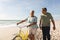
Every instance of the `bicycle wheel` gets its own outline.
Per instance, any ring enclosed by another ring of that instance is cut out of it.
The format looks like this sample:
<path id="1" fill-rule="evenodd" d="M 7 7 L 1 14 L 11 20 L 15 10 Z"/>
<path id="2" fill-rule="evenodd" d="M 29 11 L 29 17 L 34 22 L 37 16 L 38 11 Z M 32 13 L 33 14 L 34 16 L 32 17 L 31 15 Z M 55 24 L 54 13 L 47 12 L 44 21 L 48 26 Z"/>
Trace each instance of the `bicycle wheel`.
<path id="1" fill-rule="evenodd" d="M 12 40 L 21 40 L 23 39 L 19 36 L 15 36 Z"/>

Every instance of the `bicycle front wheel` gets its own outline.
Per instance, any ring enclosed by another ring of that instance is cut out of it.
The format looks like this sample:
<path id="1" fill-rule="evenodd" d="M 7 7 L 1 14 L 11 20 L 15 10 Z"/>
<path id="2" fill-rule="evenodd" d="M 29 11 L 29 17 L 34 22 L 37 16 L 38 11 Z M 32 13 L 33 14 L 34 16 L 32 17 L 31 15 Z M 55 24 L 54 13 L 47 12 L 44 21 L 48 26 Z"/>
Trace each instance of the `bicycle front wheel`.
<path id="1" fill-rule="evenodd" d="M 22 38 L 18 36 L 17 36 L 12 39 L 13 40 L 22 40 Z"/>

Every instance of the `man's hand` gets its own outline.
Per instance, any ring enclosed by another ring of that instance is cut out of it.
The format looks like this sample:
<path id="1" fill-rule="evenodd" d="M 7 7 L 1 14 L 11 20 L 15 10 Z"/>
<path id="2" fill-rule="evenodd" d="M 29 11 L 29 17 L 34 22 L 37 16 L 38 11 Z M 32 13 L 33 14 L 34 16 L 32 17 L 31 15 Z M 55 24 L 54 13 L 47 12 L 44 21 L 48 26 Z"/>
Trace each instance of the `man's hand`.
<path id="1" fill-rule="evenodd" d="M 42 27 L 40 25 L 40 30 L 42 30 Z"/>
<path id="2" fill-rule="evenodd" d="M 53 29 L 54 30 L 57 28 L 54 26 Z"/>

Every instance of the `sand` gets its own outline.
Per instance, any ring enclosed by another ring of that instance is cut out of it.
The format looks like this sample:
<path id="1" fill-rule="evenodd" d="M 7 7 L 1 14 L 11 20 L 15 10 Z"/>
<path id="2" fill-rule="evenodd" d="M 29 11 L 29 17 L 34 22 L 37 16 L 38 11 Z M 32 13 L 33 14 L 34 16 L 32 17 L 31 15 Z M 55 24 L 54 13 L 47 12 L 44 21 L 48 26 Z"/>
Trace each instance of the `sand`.
<path id="1" fill-rule="evenodd" d="M 14 37 L 17 32 L 18 34 L 19 28 L 15 27 L 8 27 L 6 28 L 1 28 L 0 31 L 0 40 L 10 40 Z"/>
<path id="2" fill-rule="evenodd" d="M 4 28 L 0 28 L 0 40 L 12 40 L 17 33 L 19 32 L 19 28 L 17 27 L 8 27 Z M 55 32 L 52 28 L 52 25 L 51 28 L 51 38 L 52 36 L 51 40 L 60 40 L 60 21 L 56 21 L 55 24 L 56 22 L 56 28 Z M 41 31 L 38 27 L 38 33 L 40 33 L 39 37 L 42 37 Z"/>

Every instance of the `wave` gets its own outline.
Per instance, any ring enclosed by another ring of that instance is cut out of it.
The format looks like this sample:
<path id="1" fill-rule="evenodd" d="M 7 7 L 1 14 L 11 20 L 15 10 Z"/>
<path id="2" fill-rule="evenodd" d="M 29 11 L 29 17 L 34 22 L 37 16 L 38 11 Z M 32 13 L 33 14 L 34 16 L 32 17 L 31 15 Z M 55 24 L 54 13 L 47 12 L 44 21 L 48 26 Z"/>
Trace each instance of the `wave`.
<path id="1" fill-rule="evenodd" d="M 0 28 L 7 27 L 16 26 L 16 23 L 20 21 L 17 20 L 0 20 Z"/>

